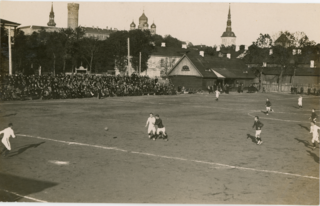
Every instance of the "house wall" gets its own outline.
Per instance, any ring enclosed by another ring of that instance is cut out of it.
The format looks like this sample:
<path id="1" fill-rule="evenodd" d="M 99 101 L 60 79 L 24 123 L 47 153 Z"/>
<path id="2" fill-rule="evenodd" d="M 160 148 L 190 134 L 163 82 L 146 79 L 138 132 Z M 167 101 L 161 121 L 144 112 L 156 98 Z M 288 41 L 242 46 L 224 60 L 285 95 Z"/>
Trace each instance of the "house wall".
<path id="1" fill-rule="evenodd" d="M 149 59 L 148 60 L 148 69 L 151 69 L 152 71 L 156 71 L 161 74 L 161 76 L 165 75 L 166 71 L 169 72 L 175 64 L 181 57 L 179 56 L 165 56 L 151 55 Z"/>
<path id="2" fill-rule="evenodd" d="M 187 89 L 203 89 L 203 81 L 202 77 L 188 76 L 169 76 L 169 78 L 174 85 L 175 89 L 179 88 L 178 87 L 178 86 L 185 87 Z"/>
<path id="3" fill-rule="evenodd" d="M 175 67 L 174 72 L 173 70 L 170 74 L 170 76 L 173 75 L 190 76 L 196 76 L 200 77 L 202 76 L 189 60 L 187 58 L 183 58 L 181 62 L 179 62 L 179 64 Z M 182 71 L 183 66 L 187 66 L 189 67 L 189 71 Z"/>

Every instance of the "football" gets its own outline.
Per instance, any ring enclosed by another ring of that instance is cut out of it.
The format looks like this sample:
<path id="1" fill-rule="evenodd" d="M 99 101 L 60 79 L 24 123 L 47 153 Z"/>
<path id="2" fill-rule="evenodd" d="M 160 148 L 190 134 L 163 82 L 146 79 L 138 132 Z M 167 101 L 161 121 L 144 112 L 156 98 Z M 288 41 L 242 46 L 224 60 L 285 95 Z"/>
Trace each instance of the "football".
<path id="1" fill-rule="evenodd" d="M 104 131 L 108 131 L 108 127 L 103 128 L 106 130 Z"/>

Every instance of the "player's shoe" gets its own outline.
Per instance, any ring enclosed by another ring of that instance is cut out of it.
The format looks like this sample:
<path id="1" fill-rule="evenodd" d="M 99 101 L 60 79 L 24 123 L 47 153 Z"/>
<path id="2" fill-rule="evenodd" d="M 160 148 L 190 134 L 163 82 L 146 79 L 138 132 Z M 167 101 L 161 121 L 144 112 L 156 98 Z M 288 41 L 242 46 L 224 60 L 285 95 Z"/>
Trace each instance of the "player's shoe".
<path id="1" fill-rule="evenodd" d="M 154 141 L 157 139 L 153 138 Z"/>
<path id="2" fill-rule="evenodd" d="M 264 141 L 260 141 L 259 145 L 261 145 L 263 142 Z"/>

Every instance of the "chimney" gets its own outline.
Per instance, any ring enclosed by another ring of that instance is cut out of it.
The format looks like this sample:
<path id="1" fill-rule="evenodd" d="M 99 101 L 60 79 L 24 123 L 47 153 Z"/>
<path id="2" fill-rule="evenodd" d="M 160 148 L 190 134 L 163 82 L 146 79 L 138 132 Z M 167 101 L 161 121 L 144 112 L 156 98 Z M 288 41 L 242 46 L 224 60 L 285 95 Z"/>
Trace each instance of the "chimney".
<path id="1" fill-rule="evenodd" d="M 292 52 L 293 55 L 296 55 L 296 49 L 293 49 Z"/>
<path id="2" fill-rule="evenodd" d="M 248 50 L 248 46 L 246 44 L 245 46 L 245 50 Z"/>
<path id="3" fill-rule="evenodd" d="M 314 60 L 311 60 L 310 63 L 310 68 L 314 68 Z"/>
<path id="4" fill-rule="evenodd" d="M 217 46 L 216 51 L 220 51 L 220 46 Z"/>
<path id="5" fill-rule="evenodd" d="M 236 51 L 239 51 L 240 50 L 240 46 L 238 44 L 236 47 Z"/>
<path id="6" fill-rule="evenodd" d="M 231 54 L 229 53 L 227 53 L 227 58 L 230 59 L 231 59 Z"/>
<path id="7" fill-rule="evenodd" d="M 162 42 L 161 45 L 161 47 L 166 47 L 166 43 L 164 42 Z"/>
<path id="8" fill-rule="evenodd" d="M 182 48 L 185 49 L 187 49 L 187 44 L 183 43 L 185 44 L 182 44 Z"/>
<path id="9" fill-rule="evenodd" d="M 261 67 L 267 67 L 267 63 L 265 62 L 263 62 L 263 66 Z"/>
<path id="10" fill-rule="evenodd" d="M 200 56 L 204 57 L 204 51 L 201 51 L 199 52 Z"/>
<path id="11" fill-rule="evenodd" d="M 269 55 L 272 55 L 273 53 L 273 49 L 270 49 L 269 51 Z"/>

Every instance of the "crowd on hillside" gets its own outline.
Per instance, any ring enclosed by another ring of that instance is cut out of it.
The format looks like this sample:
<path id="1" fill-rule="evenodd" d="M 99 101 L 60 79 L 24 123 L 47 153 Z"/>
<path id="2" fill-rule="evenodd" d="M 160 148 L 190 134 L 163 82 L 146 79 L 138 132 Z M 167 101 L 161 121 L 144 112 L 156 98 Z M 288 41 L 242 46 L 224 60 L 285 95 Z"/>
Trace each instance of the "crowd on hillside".
<path id="1" fill-rule="evenodd" d="M 168 84 L 160 83 L 155 79 L 151 79 L 145 76 L 139 76 L 134 74 L 130 76 L 99 76 L 84 74 L 86 75 L 67 75 L 61 74 L 56 76 L 46 75 L 26 75 L 4 76 L 1 80 L 0 96 L 1 100 L 14 100 L 37 99 L 55 99 L 78 98 L 84 98 L 95 97 L 99 98 L 119 96 L 157 95 L 167 95 L 176 94 L 174 87 L 171 83 Z"/>

